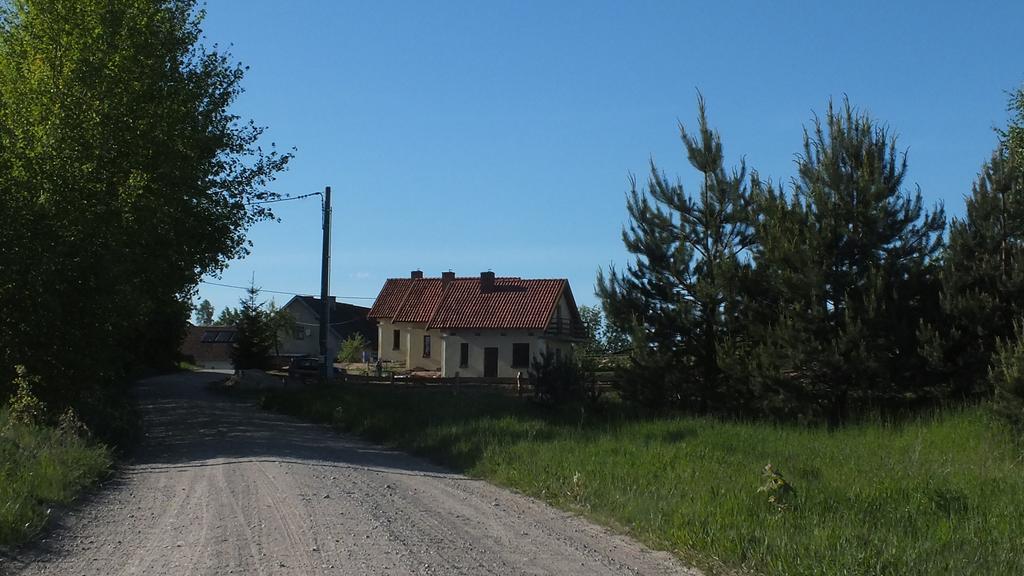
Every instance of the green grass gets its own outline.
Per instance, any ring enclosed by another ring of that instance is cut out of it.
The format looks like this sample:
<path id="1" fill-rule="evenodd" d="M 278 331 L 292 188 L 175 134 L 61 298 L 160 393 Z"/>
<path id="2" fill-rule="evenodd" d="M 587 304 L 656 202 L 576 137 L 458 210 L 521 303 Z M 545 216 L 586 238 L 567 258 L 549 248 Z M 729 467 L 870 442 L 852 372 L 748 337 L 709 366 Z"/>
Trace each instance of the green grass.
<path id="1" fill-rule="evenodd" d="M 492 393 L 353 388 L 276 394 L 263 399 L 264 406 L 337 426 L 375 440 L 416 452 L 440 462 L 584 514 L 625 531 L 655 547 L 671 550 L 686 560 L 713 572 L 737 570 L 765 574 L 1024 574 L 1024 461 L 1010 435 L 981 408 L 950 410 L 898 425 L 876 422 L 835 430 L 694 418 L 639 420 L 617 415 L 609 407 L 600 415 L 558 414 Z M 780 510 L 758 488 L 766 483 L 761 470 L 770 462 L 797 491 L 789 506 Z"/>
<path id="2" fill-rule="evenodd" d="M 52 504 L 69 504 L 83 488 L 92 484 L 109 470 L 112 461 L 109 450 L 103 446 L 47 427 L 26 426 L 9 422 L 6 410 L 0 410 L 0 545 L 11 545 L 27 541 L 43 527 Z"/>

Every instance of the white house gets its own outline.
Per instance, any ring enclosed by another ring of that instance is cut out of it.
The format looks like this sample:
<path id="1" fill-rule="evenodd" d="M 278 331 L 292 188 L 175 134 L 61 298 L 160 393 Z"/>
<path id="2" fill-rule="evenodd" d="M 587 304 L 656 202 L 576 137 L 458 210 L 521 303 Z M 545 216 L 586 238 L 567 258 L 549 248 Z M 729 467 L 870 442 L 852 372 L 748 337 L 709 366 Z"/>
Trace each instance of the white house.
<path id="1" fill-rule="evenodd" d="M 401 364 L 410 370 L 435 371 L 446 377 L 514 377 L 527 371 L 532 359 L 547 349 L 558 356 L 571 354 L 573 343 L 585 339 L 583 325 L 568 282 L 564 279 L 529 279 L 496 277 L 493 272 L 484 272 L 478 277 L 457 277 L 451 272 L 443 273 L 440 278 L 424 278 L 421 271 L 414 271 L 409 278 L 387 279 L 367 317 L 378 322 L 378 354 L 382 360 Z"/>

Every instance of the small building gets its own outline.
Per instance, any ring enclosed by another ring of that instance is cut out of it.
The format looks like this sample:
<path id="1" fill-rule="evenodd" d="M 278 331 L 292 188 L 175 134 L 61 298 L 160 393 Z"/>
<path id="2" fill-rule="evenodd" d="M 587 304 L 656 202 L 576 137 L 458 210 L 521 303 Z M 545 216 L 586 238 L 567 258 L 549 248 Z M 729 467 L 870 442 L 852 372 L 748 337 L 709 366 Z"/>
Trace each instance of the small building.
<path id="1" fill-rule="evenodd" d="M 292 322 L 290 329 L 279 333 L 277 354 L 281 357 L 308 356 L 319 356 L 320 317 L 322 310 L 322 299 L 310 296 L 295 296 L 281 309 L 289 315 Z M 370 308 L 362 306 L 338 302 L 335 297 L 329 297 L 330 307 L 328 339 L 327 345 L 329 354 L 332 359 L 336 356 L 342 342 L 354 334 L 361 334 L 366 340 L 371 350 L 376 349 L 377 333 L 375 322 L 366 318 Z"/>
<path id="2" fill-rule="evenodd" d="M 237 338 L 237 329 L 232 326 L 197 326 L 190 323 L 187 327 L 186 336 L 182 343 L 180 351 L 183 358 L 187 361 L 201 368 L 214 369 L 228 369 L 232 368 L 231 354 L 233 345 Z"/>
<path id="3" fill-rule="evenodd" d="M 572 354 L 573 344 L 585 340 L 585 331 L 568 282 L 564 279 L 524 279 L 516 277 L 496 277 L 493 272 L 482 272 L 479 277 L 457 277 L 451 272 L 445 272 L 438 278 L 424 278 L 422 271 L 413 271 L 409 278 L 387 279 L 367 317 L 378 324 L 378 355 L 384 361 L 399 364 L 410 370 L 439 372 L 443 377 L 514 377 L 529 370 L 531 360 L 547 350 L 559 357 Z"/>

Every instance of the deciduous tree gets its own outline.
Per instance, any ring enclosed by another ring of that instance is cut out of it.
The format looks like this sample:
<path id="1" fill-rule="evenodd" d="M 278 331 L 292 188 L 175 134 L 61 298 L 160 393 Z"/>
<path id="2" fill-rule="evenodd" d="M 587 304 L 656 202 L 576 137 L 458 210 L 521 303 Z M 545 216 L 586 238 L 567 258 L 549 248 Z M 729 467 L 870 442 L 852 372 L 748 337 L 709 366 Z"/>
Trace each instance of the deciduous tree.
<path id="1" fill-rule="evenodd" d="M 253 202 L 274 198 L 264 187 L 287 163 L 291 155 L 265 151 L 258 145 L 263 129 L 229 112 L 240 91 L 245 68 L 200 42 L 203 12 L 190 0 L 9 0 L 0 7 L 0 221 L 0 382 L 9 382 L 14 365 L 24 365 L 40 378 L 39 395 L 57 407 L 68 402 L 92 402 L 134 367 L 172 359 L 198 279 L 246 253 L 245 231 L 255 222 L 273 217 L 268 209 Z"/>

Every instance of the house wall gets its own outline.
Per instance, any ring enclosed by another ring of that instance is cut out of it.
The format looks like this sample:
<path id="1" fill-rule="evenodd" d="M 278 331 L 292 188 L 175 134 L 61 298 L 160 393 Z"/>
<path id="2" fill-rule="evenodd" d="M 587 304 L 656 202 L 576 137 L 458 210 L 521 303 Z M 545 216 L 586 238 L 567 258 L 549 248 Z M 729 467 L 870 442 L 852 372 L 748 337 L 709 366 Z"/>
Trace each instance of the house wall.
<path id="1" fill-rule="evenodd" d="M 180 351 L 184 356 L 197 366 L 210 369 L 229 369 L 233 367 L 231 356 L 233 343 L 202 342 L 203 334 L 209 330 L 224 330 L 224 327 L 189 326 Z"/>
<path id="2" fill-rule="evenodd" d="M 541 354 L 543 350 L 561 350 L 561 354 L 566 357 L 572 353 L 572 346 L 570 342 L 546 338 L 542 331 L 510 330 L 497 330 L 463 331 L 446 332 L 443 336 L 442 377 L 453 377 L 457 374 L 461 377 L 484 377 L 484 347 L 498 347 L 498 377 L 509 378 L 516 377 L 521 371 L 525 377 L 529 370 L 529 366 L 512 367 L 513 353 L 513 343 L 529 343 L 531 360 Z M 461 343 L 469 343 L 469 361 L 467 367 L 459 367 Z"/>
<path id="3" fill-rule="evenodd" d="M 393 350 L 393 331 L 396 327 L 390 320 L 382 319 L 378 321 L 378 358 L 383 362 L 393 362 L 404 363 L 406 360 L 406 347 L 404 340 L 400 339 L 400 350 Z"/>
<path id="4" fill-rule="evenodd" d="M 441 333 L 436 330 L 426 330 L 425 324 L 417 324 L 403 323 L 395 324 L 388 320 L 380 319 L 378 325 L 378 356 L 382 361 L 399 363 L 411 370 L 435 371 L 441 369 L 442 362 Z M 431 335 L 431 358 L 423 358 L 423 336 L 427 334 Z M 396 328 L 401 331 L 399 350 L 393 350 L 393 332 Z"/>
<path id="5" fill-rule="evenodd" d="M 403 342 L 406 353 L 406 367 L 411 370 L 440 371 L 442 366 L 442 360 L 441 333 L 436 330 L 426 330 L 426 324 L 402 324 Z M 424 349 L 423 335 L 431 335 L 431 357 L 423 357 Z"/>
<path id="6" fill-rule="evenodd" d="M 284 309 L 291 316 L 293 323 L 290 328 L 279 333 L 279 355 L 304 355 L 319 356 L 319 318 L 305 304 L 298 300 L 292 300 Z M 328 352 L 332 360 L 336 355 L 340 345 L 333 333 L 329 329 L 328 334 Z M 296 338 L 297 329 L 302 329 L 304 334 L 303 338 Z"/>

